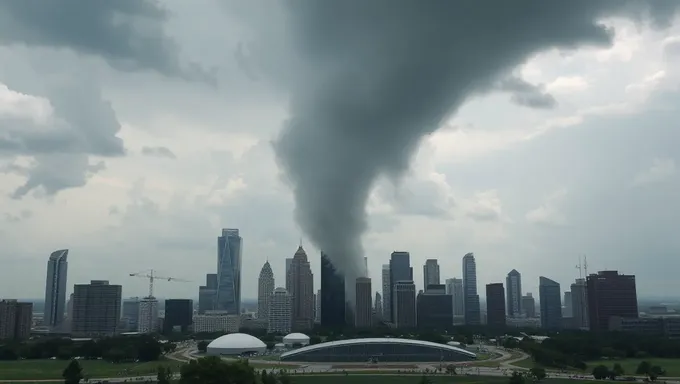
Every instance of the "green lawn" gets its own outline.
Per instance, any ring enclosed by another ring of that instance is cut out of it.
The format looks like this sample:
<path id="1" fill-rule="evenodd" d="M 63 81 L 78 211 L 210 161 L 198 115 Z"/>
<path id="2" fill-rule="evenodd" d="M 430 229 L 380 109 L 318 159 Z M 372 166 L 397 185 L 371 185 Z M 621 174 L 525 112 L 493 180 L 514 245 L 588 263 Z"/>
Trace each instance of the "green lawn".
<path id="1" fill-rule="evenodd" d="M 28 380 L 61 379 L 61 374 L 69 362 L 61 360 L 19 360 L 15 361 L 0 361 L 0 380 Z M 181 363 L 168 360 L 144 363 L 127 363 L 115 364 L 100 360 L 79 360 L 85 377 L 97 378 L 136 376 L 150 374 L 155 374 L 158 366 L 160 365 L 173 367 L 173 371 L 179 371 L 179 367 Z"/>
<path id="2" fill-rule="evenodd" d="M 362 375 L 350 373 L 348 376 L 341 375 L 337 376 L 328 375 L 324 375 L 322 380 L 324 384 L 417 384 L 420 380 L 421 376 L 416 374 L 410 375 L 390 375 L 386 374 L 382 375 Z M 507 384 L 509 379 L 505 377 L 473 376 L 428 376 L 433 384 L 461 383 L 462 384 Z M 293 375 L 291 377 L 293 384 L 317 384 L 321 377 L 312 375 Z M 546 379 L 540 382 L 543 384 L 573 384 L 574 380 L 562 379 Z M 579 381 L 579 384 L 584 384 L 595 383 L 589 381 Z"/>
<path id="3" fill-rule="evenodd" d="M 667 371 L 667 377 L 680 377 L 680 359 L 678 358 L 673 359 L 651 358 L 646 359 L 633 359 L 611 360 L 607 360 L 591 361 L 587 362 L 587 366 L 586 373 L 590 373 L 594 367 L 601 364 L 611 368 L 616 363 L 620 363 L 626 373 L 623 375 L 634 375 L 639 363 L 644 360 L 648 361 L 653 365 L 658 365 Z M 531 368 L 535 365 L 532 359 L 529 356 L 529 358 L 513 363 L 514 366 L 525 368 Z M 550 370 L 555 368 L 546 368 Z"/>

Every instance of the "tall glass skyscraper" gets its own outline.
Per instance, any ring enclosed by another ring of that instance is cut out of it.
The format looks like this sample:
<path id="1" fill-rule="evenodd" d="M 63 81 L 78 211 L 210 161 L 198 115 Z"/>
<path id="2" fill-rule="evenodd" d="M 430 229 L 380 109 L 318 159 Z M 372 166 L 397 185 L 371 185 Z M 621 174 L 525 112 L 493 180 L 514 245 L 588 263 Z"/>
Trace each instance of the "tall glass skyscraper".
<path id="1" fill-rule="evenodd" d="M 394 303 L 396 298 L 395 293 L 395 285 L 401 281 L 413 281 L 413 271 L 410 265 L 410 256 L 409 252 L 396 251 L 391 254 L 389 265 L 390 271 L 390 299 L 392 303 L 391 309 L 390 321 L 396 322 Z"/>
<path id="2" fill-rule="evenodd" d="M 321 277 L 320 322 L 323 327 L 330 328 L 341 329 L 345 324 L 345 300 L 345 280 L 343 275 L 335 268 L 330 259 L 325 253 L 321 252 Z"/>
<path id="3" fill-rule="evenodd" d="M 463 283 L 464 305 L 464 309 L 465 325 L 477 325 L 481 324 L 480 302 L 477 290 L 476 267 L 476 261 L 473 253 L 468 253 L 463 258 Z"/>
<path id="4" fill-rule="evenodd" d="M 47 270 L 45 296 L 44 324 L 50 327 L 56 327 L 62 323 L 66 306 L 66 297 L 67 277 L 68 261 L 67 263 L 68 250 L 64 249 L 53 252 L 48 259 Z"/>
<path id="5" fill-rule="evenodd" d="M 242 239 L 239 235 L 239 229 L 222 229 L 222 236 L 218 237 L 218 261 L 216 309 L 226 311 L 231 314 L 240 314 L 241 292 L 241 273 L 242 251 Z"/>

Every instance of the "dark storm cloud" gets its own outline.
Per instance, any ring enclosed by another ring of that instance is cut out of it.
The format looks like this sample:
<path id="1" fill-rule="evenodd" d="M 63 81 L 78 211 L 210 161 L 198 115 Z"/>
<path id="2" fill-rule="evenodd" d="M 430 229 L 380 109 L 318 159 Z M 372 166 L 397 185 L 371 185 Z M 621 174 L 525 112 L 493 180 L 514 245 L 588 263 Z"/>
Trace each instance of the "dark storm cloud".
<path id="1" fill-rule="evenodd" d="M 176 156 L 169 148 L 160 146 L 158 147 L 148 147 L 146 146 L 142 148 L 142 154 L 146 156 L 158 157 L 172 159 L 176 159 Z"/>
<path id="2" fill-rule="evenodd" d="M 435 131 L 470 96 L 491 90 L 518 65 L 537 52 L 554 47 L 571 49 L 584 45 L 610 46 L 614 32 L 598 23 L 600 17 L 650 15 L 658 23 L 669 20 L 678 3 L 671 1 L 580 0 L 553 2 L 526 0 L 509 2 L 489 1 L 346 0 L 288 1 L 283 22 L 275 21 L 258 27 L 269 30 L 259 36 L 270 39 L 268 47 L 277 56 L 267 61 L 271 66 L 263 68 L 291 90 L 291 118 L 275 144 L 279 163 L 294 187 L 297 222 L 317 246 L 325 251 L 348 276 L 348 281 L 362 273 L 362 237 L 367 227 L 365 204 L 370 190 L 379 175 L 399 176 L 407 167 L 412 154 L 424 136 Z M 272 31 L 273 26 L 284 26 L 281 30 Z"/>
<path id="3" fill-rule="evenodd" d="M 533 85 L 517 77 L 509 77 L 501 82 L 499 88 L 503 91 L 511 93 L 511 101 L 516 104 L 522 106 L 539 109 L 551 109 L 555 107 L 557 103 L 554 97 L 548 93 L 545 92 L 542 86 Z"/>
<path id="4" fill-rule="evenodd" d="M 5 45 L 20 44 L 50 48 L 68 48 L 78 52 L 102 57 L 113 67 L 123 70 L 153 70 L 168 76 L 179 76 L 187 79 L 213 81 L 213 76 L 194 65 L 185 66 L 180 62 L 178 45 L 164 32 L 163 23 L 169 16 L 156 0 L 118 0 L 114 1 L 96 0 L 53 0 L 49 1 L 35 0 L 10 1 L 0 1 L 0 43 Z"/>

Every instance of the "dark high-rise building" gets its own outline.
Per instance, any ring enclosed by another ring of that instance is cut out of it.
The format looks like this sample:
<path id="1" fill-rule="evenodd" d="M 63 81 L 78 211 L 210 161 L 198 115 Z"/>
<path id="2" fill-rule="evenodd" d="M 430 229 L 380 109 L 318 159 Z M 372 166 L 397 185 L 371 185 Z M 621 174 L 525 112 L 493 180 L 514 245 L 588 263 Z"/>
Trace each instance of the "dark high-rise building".
<path id="1" fill-rule="evenodd" d="M 291 297 L 292 302 L 291 313 L 293 324 L 293 328 L 297 330 L 307 330 L 312 328 L 314 321 L 314 303 L 313 274 L 306 253 L 301 245 L 300 245 L 294 255 L 293 260 L 286 278 L 286 288 Z"/>
<path id="2" fill-rule="evenodd" d="M 345 325 L 345 307 L 346 303 L 345 294 L 345 285 L 344 276 L 338 272 L 327 255 L 321 252 L 321 291 L 320 308 L 321 312 L 320 319 L 321 326 L 325 328 L 343 328 Z"/>
<path id="3" fill-rule="evenodd" d="M 477 290 L 476 261 L 473 253 L 468 253 L 463 258 L 463 284 L 464 306 L 464 316 L 466 325 L 477 325 L 481 324 L 481 316 L 479 296 Z"/>
<path id="4" fill-rule="evenodd" d="M 241 276 L 242 246 L 243 241 L 239 234 L 239 229 L 222 229 L 222 235 L 217 240 L 218 252 L 217 287 L 215 309 L 226 311 L 230 314 L 235 314 L 240 315 L 241 293 Z"/>
<path id="5" fill-rule="evenodd" d="M 601 271 L 596 274 L 592 274 L 587 277 L 587 294 L 590 330 L 597 331 L 605 331 L 609 329 L 610 318 L 614 316 L 624 318 L 638 318 L 638 308 L 635 275 L 620 275 L 617 271 Z"/>
<path id="6" fill-rule="evenodd" d="M 572 299 L 572 295 L 571 291 L 566 291 L 564 292 L 563 303 L 563 317 L 566 318 L 573 318 L 573 314 L 572 305 L 573 301 Z"/>
<path id="7" fill-rule="evenodd" d="M 541 328 L 554 330 L 562 328 L 562 309 L 560 284 L 550 279 L 541 276 L 539 279 L 539 292 L 541 323 Z"/>
<path id="8" fill-rule="evenodd" d="M 203 314 L 207 311 L 211 311 L 216 309 L 217 287 L 217 274 L 206 274 L 206 286 L 199 286 L 199 290 L 198 313 Z"/>
<path id="9" fill-rule="evenodd" d="M 407 252 L 394 251 L 391 255 L 389 265 L 390 279 L 389 277 L 390 285 L 390 296 L 392 305 L 395 301 L 394 291 L 396 283 L 400 281 L 413 281 L 413 271 L 410 265 L 410 254 Z M 396 323 L 395 312 L 395 308 L 390 308 L 391 312 L 390 320 Z"/>
<path id="10" fill-rule="evenodd" d="M 453 302 L 452 295 L 446 293 L 446 285 L 440 284 L 429 284 L 425 290 L 417 295 L 417 325 L 419 329 L 434 330 L 445 330 L 450 328 L 453 323 Z"/>
<path id="11" fill-rule="evenodd" d="M 502 283 L 486 284 L 486 294 L 487 316 L 487 325 L 493 327 L 506 327 L 505 291 Z"/>
<path id="12" fill-rule="evenodd" d="M 526 318 L 535 318 L 536 316 L 536 307 L 535 300 L 531 293 L 528 293 L 524 296 L 522 296 L 522 312 Z"/>
<path id="13" fill-rule="evenodd" d="M 44 324 L 51 328 L 59 327 L 63 321 L 66 304 L 66 294 L 68 261 L 68 249 L 54 251 L 49 258 L 47 266 L 46 287 L 45 291 Z"/>
<path id="14" fill-rule="evenodd" d="M 187 332 L 193 321 L 193 300 L 187 299 L 167 299 L 165 302 L 165 315 L 163 323 L 163 332 L 165 335 L 174 331 Z"/>
<path id="15" fill-rule="evenodd" d="M 506 308 L 508 317 L 520 317 L 522 313 L 522 306 L 521 308 L 522 300 L 521 301 L 522 295 L 521 274 L 516 270 L 514 269 L 509 272 L 506 278 L 506 289 L 507 303 Z"/>
<path id="16" fill-rule="evenodd" d="M 576 280 L 575 283 L 571 283 L 571 298 L 572 302 L 571 306 L 573 327 L 577 329 L 589 329 L 589 323 L 587 295 L 587 288 L 585 280 L 581 278 Z"/>
<path id="17" fill-rule="evenodd" d="M 397 281 L 394 285 L 393 296 L 394 323 L 397 328 L 414 328 L 417 326 L 416 303 L 416 291 L 414 281 Z"/>
<path id="18" fill-rule="evenodd" d="M 79 336 L 109 336 L 118 332 L 120 320 L 122 287 L 119 285 L 110 285 L 108 281 L 98 280 L 94 280 L 89 284 L 74 284 L 73 308 L 72 335 Z"/>
<path id="19" fill-rule="evenodd" d="M 372 298 L 371 279 L 367 277 L 360 277 L 356 279 L 355 296 L 355 318 L 354 325 L 358 328 L 370 328 L 373 322 L 372 309 Z"/>
<path id="20" fill-rule="evenodd" d="M 18 302 L 17 300 L 0 300 L 0 341 L 7 340 L 24 340 L 29 338 L 32 324 L 32 313 L 33 303 Z"/>

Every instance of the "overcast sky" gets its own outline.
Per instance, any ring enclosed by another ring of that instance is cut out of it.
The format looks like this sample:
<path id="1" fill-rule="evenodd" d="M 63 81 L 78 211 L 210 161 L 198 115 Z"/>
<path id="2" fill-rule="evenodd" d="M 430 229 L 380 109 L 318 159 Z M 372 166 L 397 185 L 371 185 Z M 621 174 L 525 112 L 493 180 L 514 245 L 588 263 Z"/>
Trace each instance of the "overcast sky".
<path id="1" fill-rule="evenodd" d="M 304 82 L 304 76 L 275 80 L 269 75 L 280 63 L 261 51 L 276 51 L 276 44 L 262 45 L 263 36 L 277 36 L 279 7 L 242 6 L 245 2 L 167 0 L 162 9 L 146 1 L 90 2 L 63 0 L 50 2 L 2 1 L 0 10 L 0 298 L 43 298 L 47 258 L 53 250 L 69 248 L 68 286 L 101 278 L 123 286 L 124 296 L 144 295 L 147 282 L 127 275 L 153 267 L 160 275 L 182 278 L 192 282 L 159 282 L 155 293 L 161 297 L 195 297 L 207 273 L 216 272 L 217 238 L 222 228 L 238 228 L 243 238 L 242 297 L 257 297 L 257 277 L 264 262 L 270 260 L 278 287 L 284 285 L 284 259 L 293 255 L 302 236 L 319 289 L 319 246 L 296 221 L 293 185 L 278 165 L 273 145 L 292 112 L 293 82 Z M 578 256 L 587 255 L 589 272 L 608 269 L 636 275 L 640 296 L 668 296 L 680 289 L 680 180 L 677 170 L 680 153 L 680 21 L 677 17 L 664 24 L 635 23 L 621 17 L 600 20 L 615 31 L 612 43 L 545 49 L 524 58 L 485 89 L 465 96 L 461 106 L 434 132 L 420 140 L 403 177 L 377 177 L 367 202 L 368 228 L 361 239 L 375 290 L 380 290 L 381 268 L 394 250 L 409 250 L 417 286 L 422 287 L 422 266 L 427 258 L 439 259 L 442 279 L 461 276 L 462 256 L 475 252 L 480 295 L 487 283 L 502 282 L 513 267 L 522 274 L 524 291 L 537 295 L 539 275 L 554 279 L 565 289 L 578 275 Z M 313 157 L 304 161 L 327 166 Z M 295 59 L 279 65 L 295 66 Z"/>

